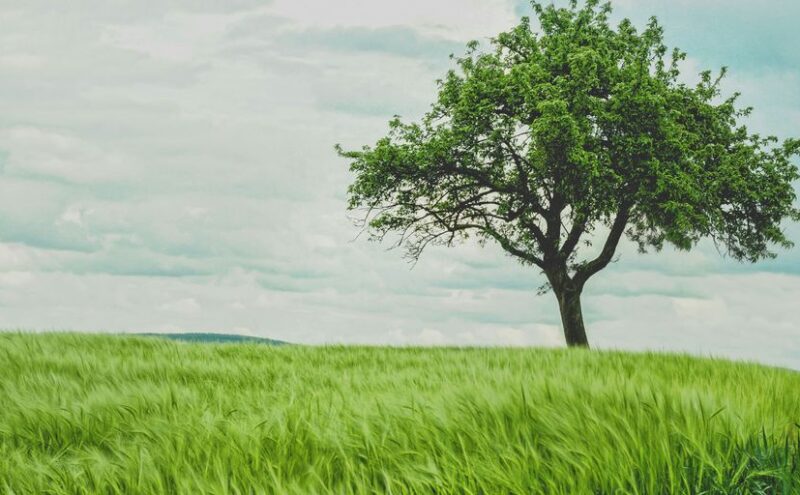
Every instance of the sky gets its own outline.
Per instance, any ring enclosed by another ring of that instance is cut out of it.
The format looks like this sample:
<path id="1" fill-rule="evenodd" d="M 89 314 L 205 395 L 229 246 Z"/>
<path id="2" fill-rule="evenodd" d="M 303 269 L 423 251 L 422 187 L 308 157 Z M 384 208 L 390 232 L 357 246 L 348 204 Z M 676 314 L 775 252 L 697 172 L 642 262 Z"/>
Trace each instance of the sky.
<path id="1" fill-rule="evenodd" d="M 436 83 L 470 39 L 486 42 L 532 11 L 522 0 L 232 0 L 100 1 L 0 0 L 0 253 L 0 328 L 8 330 L 115 332 L 214 332 L 253 335 L 309 344 L 472 345 L 564 345 L 553 294 L 535 295 L 543 276 L 515 262 L 494 245 L 432 249 L 412 268 L 399 251 L 359 238 L 352 212 L 346 211 L 346 189 L 352 177 L 333 145 L 356 148 L 382 137 L 393 114 L 417 120 L 435 98 Z M 711 244 L 701 243 L 693 252 L 639 255 L 629 243 L 621 247 L 619 261 L 591 280 L 582 299 L 590 342 L 597 348 L 672 351 L 751 360 L 800 369 L 800 248 L 780 252 L 777 260 L 746 266 L 721 256 Z M 665 25 L 667 41 L 689 52 L 684 68 L 690 82 L 703 69 L 731 68 L 723 90 L 743 92 L 741 103 L 756 107 L 748 123 L 754 131 L 785 137 L 800 135 L 800 36 L 800 3 L 793 0 L 616 0 L 614 20 L 628 17 L 641 26 L 653 14 Z M 800 243 L 800 226 L 786 225 L 791 238 Z"/>

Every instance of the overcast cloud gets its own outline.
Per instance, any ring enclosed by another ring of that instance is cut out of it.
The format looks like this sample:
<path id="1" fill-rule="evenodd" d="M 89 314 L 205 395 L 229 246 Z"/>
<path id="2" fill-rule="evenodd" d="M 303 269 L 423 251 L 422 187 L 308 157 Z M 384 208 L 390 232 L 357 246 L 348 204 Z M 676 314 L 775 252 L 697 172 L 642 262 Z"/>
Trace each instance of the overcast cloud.
<path id="1" fill-rule="evenodd" d="M 348 165 L 332 152 L 335 142 L 354 148 L 381 137 L 392 114 L 417 119 L 435 96 L 435 83 L 469 39 L 485 40 L 531 12 L 524 2 L 513 0 L 336 0 L 105 2 L 1 1 L 0 6 L 0 291 L 0 327 L 7 329 L 109 331 L 209 331 L 249 334 L 303 343 L 562 345 L 554 296 L 535 296 L 542 276 L 506 257 L 494 246 L 431 250 L 412 270 L 399 253 L 360 239 L 344 207 Z M 669 252 L 642 257 L 625 245 L 619 262 L 590 282 L 584 302 L 590 340 L 602 348 L 679 350 L 748 359 L 800 368 L 800 247 L 760 266 L 743 266 L 722 258 L 706 244 L 690 254 Z M 800 133 L 800 33 L 795 29 L 800 7 L 796 1 L 618 1 L 616 17 L 629 16 L 641 25 L 651 13 L 663 19 L 669 41 L 689 51 L 688 73 L 728 65 L 732 72 L 725 89 L 743 91 L 742 102 L 756 106 L 752 128 L 784 137 Z M 786 226 L 798 242 L 800 227 Z"/>

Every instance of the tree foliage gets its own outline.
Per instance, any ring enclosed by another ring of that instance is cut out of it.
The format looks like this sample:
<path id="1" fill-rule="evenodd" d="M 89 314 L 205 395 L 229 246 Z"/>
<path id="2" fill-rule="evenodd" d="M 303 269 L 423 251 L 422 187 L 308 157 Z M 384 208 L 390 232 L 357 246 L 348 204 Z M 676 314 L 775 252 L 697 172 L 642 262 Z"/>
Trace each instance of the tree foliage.
<path id="1" fill-rule="evenodd" d="M 588 278 L 606 266 L 612 259 L 621 237 L 626 236 L 645 251 L 669 244 L 686 251 L 708 237 L 734 259 L 753 262 L 774 255 L 772 248 L 792 246 L 780 227 L 784 218 L 800 219 L 792 183 L 799 175 L 791 158 L 800 152 L 800 140 L 779 140 L 752 134 L 742 122 L 752 109 L 737 106 L 737 94 L 723 98 L 719 85 L 726 71 L 701 73 L 698 84 L 683 83 L 679 68 L 687 54 L 665 47 L 662 28 L 654 17 L 642 31 L 625 19 L 615 27 L 609 24 L 610 5 L 590 0 L 561 9 L 532 2 L 540 29 L 524 17 L 518 26 L 493 38 L 488 52 L 473 41 L 438 85 L 438 99 L 418 124 L 392 119 L 388 135 L 374 145 L 351 151 L 336 147 L 350 162 L 355 178 L 349 189 L 349 208 L 367 210 L 366 221 L 373 236 L 379 239 L 396 232 L 413 259 L 432 243 L 448 245 L 471 236 L 498 243 L 509 254 L 546 272 L 551 285 L 569 285 L 579 292 Z M 598 241 L 597 249 L 579 248 Z"/>

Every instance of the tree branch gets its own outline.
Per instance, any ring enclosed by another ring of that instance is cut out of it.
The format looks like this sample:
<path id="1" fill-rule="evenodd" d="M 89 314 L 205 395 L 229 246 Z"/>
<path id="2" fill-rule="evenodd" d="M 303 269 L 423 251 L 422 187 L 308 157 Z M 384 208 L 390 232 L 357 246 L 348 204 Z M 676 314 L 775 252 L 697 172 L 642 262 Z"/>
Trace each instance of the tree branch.
<path id="1" fill-rule="evenodd" d="M 559 256 L 563 259 L 567 259 L 575 249 L 582 235 L 585 231 L 587 221 L 585 217 L 577 216 L 574 220 L 571 228 L 559 252 Z"/>
<path id="2" fill-rule="evenodd" d="M 579 266 L 573 278 L 578 287 L 582 287 L 590 277 L 604 268 L 608 265 L 612 258 L 627 224 L 630 214 L 630 206 L 623 204 L 612 224 L 610 232 L 605 242 L 601 253 L 594 259 Z"/>

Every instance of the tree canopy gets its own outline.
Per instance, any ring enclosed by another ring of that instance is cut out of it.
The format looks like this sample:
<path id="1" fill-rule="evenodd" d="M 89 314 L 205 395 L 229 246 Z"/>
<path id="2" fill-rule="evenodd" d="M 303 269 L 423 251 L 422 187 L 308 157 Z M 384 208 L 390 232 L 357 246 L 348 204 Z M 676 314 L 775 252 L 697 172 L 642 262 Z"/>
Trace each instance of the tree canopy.
<path id="1" fill-rule="evenodd" d="M 413 259 L 432 243 L 449 245 L 472 236 L 483 242 L 491 240 L 522 262 L 542 269 L 560 301 L 570 294 L 579 295 L 588 279 L 609 264 L 623 235 L 636 243 L 641 251 L 660 250 L 666 243 L 686 251 L 708 237 L 724 252 L 738 260 L 753 262 L 775 255 L 774 248 L 791 246 L 780 225 L 786 219 L 800 220 L 792 182 L 800 176 L 791 158 L 800 152 L 800 140 L 750 134 L 743 122 L 752 109 L 737 105 L 738 94 L 723 97 L 719 86 L 727 70 L 702 72 L 696 85 L 684 82 L 679 69 L 687 54 L 664 44 L 663 29 L 654 17 L 641 31 L 626 19 L 614 27 L 609 22 L 610 4 L 591 0 L 562 9 L 532 1 L 538 28 L 526 17 L 514 28 L 493 38 L 488 51 L 472 41 L 438 85 L 438 98 L 420 122 L 404 123 L 398 116 L 390 122 L 388 136 L 359 150 L 337 149 L 349 161 L 355 179 L 349 189 L 349 208 L 366 210 L 365 222 L 377 240 L 395 232 Z"/>

